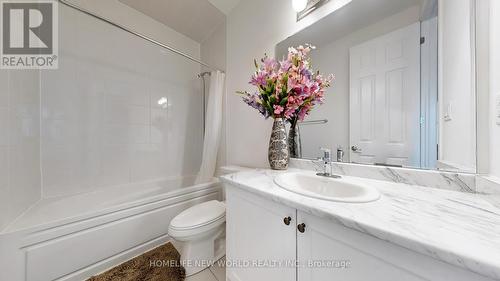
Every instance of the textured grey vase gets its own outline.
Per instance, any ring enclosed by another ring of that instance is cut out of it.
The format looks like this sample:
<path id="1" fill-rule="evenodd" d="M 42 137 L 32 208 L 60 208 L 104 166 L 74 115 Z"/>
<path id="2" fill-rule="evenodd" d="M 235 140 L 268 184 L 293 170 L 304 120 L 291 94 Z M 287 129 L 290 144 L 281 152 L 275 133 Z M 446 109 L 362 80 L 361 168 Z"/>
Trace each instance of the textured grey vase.
<path id="1" fill-rule="evenodd" d="M 285 170 L 288 168 L 289 160 L 289 152 L 285 124 L 285 120 L 282 118 L 275 118 L 269 144 L 268 158 L 271 169 L 278 170 Z"/>
<path id="2" fill-rule="evenodd" d="M 290 158 L 302 158 L 302 152 L 301 141 L 300 132 L 298 124 L 297 119 L 293 120 L 291 120 L 290 124 L 291 124 L 288 135 L 288 139 L 289 155 Z"/>

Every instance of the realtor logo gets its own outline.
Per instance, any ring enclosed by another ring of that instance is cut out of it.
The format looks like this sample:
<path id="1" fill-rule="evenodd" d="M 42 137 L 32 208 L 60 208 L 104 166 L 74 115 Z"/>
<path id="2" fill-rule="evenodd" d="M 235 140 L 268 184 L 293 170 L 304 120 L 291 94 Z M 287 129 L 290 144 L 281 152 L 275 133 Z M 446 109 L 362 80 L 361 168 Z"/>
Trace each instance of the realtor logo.
<path id="1" fill-rule="evenodd" d="M 57 40 L 58 32 L 57 28 L 58 24 L 57 19 L 57 1 L 32 1 L 4 0 L 0 1 L 2 18 L 1 23 L 1 39 L 0 68 L 9 69 L 54 69 L 58 67 Z"/>

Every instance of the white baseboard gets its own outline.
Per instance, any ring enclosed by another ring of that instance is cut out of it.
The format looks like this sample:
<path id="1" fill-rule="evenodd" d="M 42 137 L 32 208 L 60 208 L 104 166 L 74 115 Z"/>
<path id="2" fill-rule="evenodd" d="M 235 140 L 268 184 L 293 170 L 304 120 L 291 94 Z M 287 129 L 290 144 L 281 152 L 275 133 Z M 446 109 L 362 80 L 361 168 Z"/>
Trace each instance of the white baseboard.
<path id="1" fill-rule="evenodd" d="M 146 252 L 164 244 L 171 241 L 171 239 L 168 235 L 164 235 L 140 245 L 130 249 L 111 257 L 104 260 L 98 262 L 92 265 L 60 278 L 54 281 L 78 281 L 85 280 L 90 277 L 97 275 L 106 271 L 129 260 L 134 258 Z"/>

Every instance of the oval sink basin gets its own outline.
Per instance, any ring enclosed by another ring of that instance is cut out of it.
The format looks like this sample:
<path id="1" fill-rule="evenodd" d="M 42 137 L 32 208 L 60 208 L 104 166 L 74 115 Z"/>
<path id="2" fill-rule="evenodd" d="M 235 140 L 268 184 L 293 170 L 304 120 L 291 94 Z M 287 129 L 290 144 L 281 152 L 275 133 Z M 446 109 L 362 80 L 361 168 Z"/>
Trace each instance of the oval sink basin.
<path id="1" fill-rule="evenodd" d="M 348 177 L 337 178 L 339 179 L 323 177 L 311 174 L 292 172 L 277 176 L 274 180 L 275 183 L 282 188 L 295 193 L 309 197 L 331 201 L 357 203 L 362 203 L 374 201 L 380 199 L 380 192 L 375 188 L 355 179 Z"/>

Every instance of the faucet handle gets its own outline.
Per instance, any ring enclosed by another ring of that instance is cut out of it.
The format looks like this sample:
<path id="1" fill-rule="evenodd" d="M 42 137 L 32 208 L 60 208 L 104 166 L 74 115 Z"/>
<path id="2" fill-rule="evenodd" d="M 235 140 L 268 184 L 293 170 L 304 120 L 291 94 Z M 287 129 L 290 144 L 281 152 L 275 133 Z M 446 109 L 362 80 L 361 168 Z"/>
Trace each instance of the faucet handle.
<path id="1" fill-rule="evenodd" d="M 320 149 L 323 153 L 323 160 L 326 161 L 330 161 L 331 159 L 331 149 L 325 148 L 320 148 Z"/>

